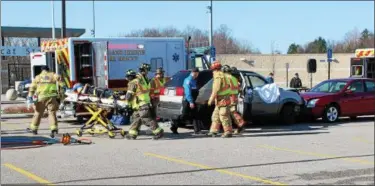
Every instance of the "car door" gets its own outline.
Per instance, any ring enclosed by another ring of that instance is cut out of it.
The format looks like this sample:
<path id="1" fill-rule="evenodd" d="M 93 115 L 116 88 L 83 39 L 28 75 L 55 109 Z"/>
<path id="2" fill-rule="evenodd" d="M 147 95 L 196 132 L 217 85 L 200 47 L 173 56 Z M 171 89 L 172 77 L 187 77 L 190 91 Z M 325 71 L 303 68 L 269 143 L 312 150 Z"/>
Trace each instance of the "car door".
<path id="1" fill-rule="evenodd" d="M 346 90 L 350 90 L 353 92 L 349 93 L 343 93 L 341 99 L 340 97 L 341 115 L 344 116 L 359 115 L 365 111 L 366 109 L 363 108 L 365 92 L 365 89 L 364 84 L 362 80 L 355 80 L 350 83 Z"/>
<path id="2" fill-rule="evenodd" d="M 366 114 L 372 115 L 375 114 L 375 81 L 371 80 L 365 80 L 365 92 L 364 101 L 363 99 L 366 109 Z"/>

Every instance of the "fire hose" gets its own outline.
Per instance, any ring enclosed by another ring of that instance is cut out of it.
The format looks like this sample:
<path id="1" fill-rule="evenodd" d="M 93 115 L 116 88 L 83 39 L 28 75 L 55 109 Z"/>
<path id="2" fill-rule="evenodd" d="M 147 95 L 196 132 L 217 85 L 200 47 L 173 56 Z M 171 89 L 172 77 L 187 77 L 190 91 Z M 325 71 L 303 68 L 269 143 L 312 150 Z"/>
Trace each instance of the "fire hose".
<path id="1" fill-rule="evenodd" d="M 71 137 L 68 133 L 64 134 L 63 134 L 62 138 L 58 139 L 57 138 L 53 138 L 46 140 L 30 140 L 32 141 L 21 140 L 5 141 L 1 140 L 1 150 L 9 150 L 35 148 L 41 147 L 49 145 L 58 143 L 62 143 L 63 145 L 76 144 L 92 144 L 91 140 L 87 138 L 80 138 L 76 139 Z M 6 147 L 8 146 L 20 146 L 22 147 Z M 26 146 L 21 146 L 22 145 L 28 145 Z"/>

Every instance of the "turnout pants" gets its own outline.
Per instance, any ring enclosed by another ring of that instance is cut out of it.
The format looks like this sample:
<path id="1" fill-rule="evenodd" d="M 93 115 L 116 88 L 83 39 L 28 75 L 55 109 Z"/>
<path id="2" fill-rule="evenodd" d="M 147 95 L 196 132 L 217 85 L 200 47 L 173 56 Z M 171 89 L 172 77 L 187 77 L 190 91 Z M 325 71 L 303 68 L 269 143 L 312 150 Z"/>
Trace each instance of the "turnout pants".
<path id="1" fill-rule="evenodd" d="M 57 98 L 55 97 L 50 97 L 52 98 L 47 98 L 43 100 L 36 102 L 34 106 L 34 110 L 35 110 L 30 127 L 31 130 L 38 130 L 42 116 L 43 116 L 45 109 L 48 109 L 48 114 L 50 126 L 50 130 L 56 130 L 58 129 L 58 125 L 57 120 L 56 113 L 58 109 L 58 105 Z"/>
<path id="2" fill-rule="evenodd" d="M 234 121 L 234 123 L 235 123 L 237 127 L 244 127 L 245 123 L 242 117 L 238 112 L 237 109 L 237 105 L 231 105 L 230 108 L 230 113 L 231 117 Z"/>
<path id="3" fill-rule="evenodd" d="M 151 112 L 152 118 L 155 119 L 157 118 L 157 108 L 160 101 L 160 99 L 158 98 L 154 98 L 150 101 L 152 101 L 152 105 Z"/>
<path id="4" fill-rule="evenodd" d="M 233 130 L 232 129 L 232 123 L 230 114 L 230 106 L 216 106 L 214 111 L 212 115 L 212 122 L 210 130 L 210 133 L 218 133 L 220 129 L 221 125 L 222 125 L 224 130 L 224 134 L 232 134 Z"/>
<path id="5" fill-rule="evenodd" d="M 133 136 L 138 136 L 139 130 L 142 124 L 150 127 L 154 135 L 158 135 L 162 130 L 163 129 L 159 127 L 156 121 L 152 116 L 152 112 L 151 110 L 152 108 L 148 105 L 143 105 L 138 110 L 133 113 L 132 118 L 133 122 L 132 123 L 129 130 L 129 134 Z"/>

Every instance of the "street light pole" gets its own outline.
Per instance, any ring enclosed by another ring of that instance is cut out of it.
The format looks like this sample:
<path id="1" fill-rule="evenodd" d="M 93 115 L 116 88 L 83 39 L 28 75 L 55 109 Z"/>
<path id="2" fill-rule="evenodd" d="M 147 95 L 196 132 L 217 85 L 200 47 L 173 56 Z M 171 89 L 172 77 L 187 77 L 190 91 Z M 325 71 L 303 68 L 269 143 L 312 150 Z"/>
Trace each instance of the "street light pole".
<path id="1" fill-rule="evenodd" d="M 52 12 L 52 38 L 55 39 L 56 38 L 55 33 L 55 24 L 54 9 L 54 0 L 51 0 Z"/>
<path id="2" fill-rule="evenodd" d="M 94 38 L 95 38 L 95 0 L 93 0 L 92 3 L 92 7 L 93 11 L 92 9 L 93 13 L 93 26 L 92 33 L 91 33 Z"/>
<path id="3" fill-rule="evenodd" d="M 66 10 L 65 6 L 66 4 L 66 0 L 62 0 L 62 24 L 61 37 L 64 38 L 66 37 Z"/>
<path id="4" fill-rule="evenodd" d="M 213 45 L 213 13 L 212 15 L 213 5 L 212 7 L 213 3 L 212 0 L 210 0 L 210 6 L 208 7 L 210 16 L 209 23 L 210 21 L 210 28 L 209 43 L 210 47 L 213 47 L 214 43 Z"/>

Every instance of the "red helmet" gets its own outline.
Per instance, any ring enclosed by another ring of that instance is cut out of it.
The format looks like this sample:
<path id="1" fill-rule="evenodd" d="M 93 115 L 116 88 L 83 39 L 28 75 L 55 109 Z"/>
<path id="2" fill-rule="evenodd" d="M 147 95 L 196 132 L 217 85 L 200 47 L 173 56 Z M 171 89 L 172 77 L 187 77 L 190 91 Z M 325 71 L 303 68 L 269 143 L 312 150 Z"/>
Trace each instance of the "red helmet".
<path id="1" fill-rule="evenodd" d="M 214 61 L 211 66 L 210 69 L 213 70 L 219 70 L 223 67 L 222 66 L 219 62 L 220 61 Z"/>

